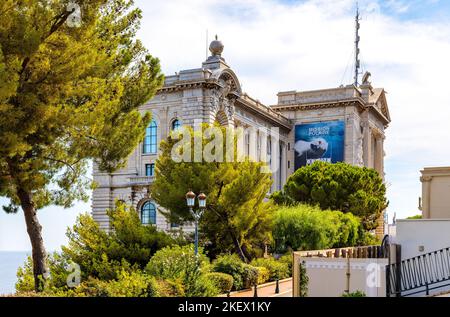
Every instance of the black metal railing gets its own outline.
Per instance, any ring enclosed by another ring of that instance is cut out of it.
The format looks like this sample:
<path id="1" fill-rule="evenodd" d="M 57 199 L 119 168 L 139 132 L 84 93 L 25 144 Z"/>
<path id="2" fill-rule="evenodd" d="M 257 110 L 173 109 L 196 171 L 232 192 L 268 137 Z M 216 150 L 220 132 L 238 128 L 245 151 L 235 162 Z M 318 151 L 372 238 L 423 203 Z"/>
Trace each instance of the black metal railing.
<path id="1" fill-rule="evenodd" d="M 387 296 L 408 296 L 425 292 L 428 296 L 430 291 L 450 285 L 450 256 L 450 247 L 435 251 L 408 259 L 402 261 L 398 263 L 391 264 L 386 267 L 386 280 Z"/>

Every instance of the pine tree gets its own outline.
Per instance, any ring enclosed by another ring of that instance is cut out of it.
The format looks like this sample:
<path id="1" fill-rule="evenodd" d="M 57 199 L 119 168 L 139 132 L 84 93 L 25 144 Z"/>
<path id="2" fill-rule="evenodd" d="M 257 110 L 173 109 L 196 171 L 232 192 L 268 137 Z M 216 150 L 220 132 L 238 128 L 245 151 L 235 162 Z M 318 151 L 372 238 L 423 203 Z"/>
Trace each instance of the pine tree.
<path id="1" fill-rule="evenodd" d="M 282 191 L 276 192 L 272 195 L 273 200 L 279 204 L 295 205 L 299 203 L 304 203 L 312 205 L 317 205 L 324 210 L 329 209 L 341 211 L 345 213 L 349 212 L 356 216 L 360 217 L 366 230 L 371 230 L 376 228 L 378 220 L 381 214 L 388 206 L 388 202 L 386 198 L 386 187 L 382 179 L 376 170 L 364 167 L 353 166 L 346 163 L 337 163 L 333 164 L 324 162 L 317 161 L 310 165 L 302 167 L 289 177 Z"/>
<path id="2" fill-rule="evenodd" d="M 46 255 L 37 213 L 40 208 L 53 204 L 69 208 L 76 200 L 87 200 L 87 191 L 92 183 L 85 178 L 88 162 L 94 160 L 102 171 L 112 171 L 122 166 L 128 156 L 142 138 L 150 119 L 150 114 L 141 115 L 136 109 L 153 96 L 163 82 L 158 59 L 152 57 L 135 37 L 142 11 L 134 7 L 131 0 L 39 0 L 5 0 L 0 3 L 0 195 L 10 198 L 10 205 L 3 208 L 8 212 L 17 212 L 19 205 L 23 210 L 32 247 L 33 266 L 36 291 L 41 290 L 46 271 L 45 259 Z"/>
<path id="3" fill-rule="evenodd" d="M 233 162 L 207 162 L 204 158 L 199 162 L 177 162 L 173 160 L 172 150 L 177 148 L 177 141 L 170 136 L 167 141 L 162 141 L 160 145 L 161 153 L 156 163 L 155 181 L 151 187 L 151 197 L 167 211 L 162 211 L 172 222 L 181 223 L 193 221 L 186 204 L 185 195 L 190 189 L 198 194 L 203 191 L 207 196 L 207 208 L 200 222 L 200 231 L 210 242 L 209 250 L 216 254 L 228 252 L 236 252 L 246 263 L 257 255 L 261 256 L 265 243 L 271 242 L 271 226 L 272 208 L 270 204 L 263 202 L 272 184 L 271 174 L 263 172 L 264 163 L 246 160 L 242 162 L 236 161 L 237 152 L 235 147 Z M 189 133 L 191 140 L 191 159 L 194 160 L 194 132 L 190 129 L 186 129 L 184 133 Z M 202 141 L 202 150 L 215 138 L 208 137 L 204 136 L 198 136 Z M 223 142 L 223 152 L 225 157 L 227 142 Z M 221 135 L 226 136 L 225 128 L 221 128 Z M 210 127 L 203 124 L 203 132 Z M 236 147 L 236 134 L 233 142 Z M 212 152 L 218 151 L 217 147 Z"/>

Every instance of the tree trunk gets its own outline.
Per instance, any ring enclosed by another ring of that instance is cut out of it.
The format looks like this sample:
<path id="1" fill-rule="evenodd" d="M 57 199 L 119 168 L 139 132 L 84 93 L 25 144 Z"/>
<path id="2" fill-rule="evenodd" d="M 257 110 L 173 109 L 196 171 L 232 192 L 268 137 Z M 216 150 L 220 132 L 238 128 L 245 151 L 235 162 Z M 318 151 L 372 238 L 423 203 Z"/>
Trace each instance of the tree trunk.
<path id="1" fill-rule="evenodd" d="M 234 234 L 230 231 L 231 235 L 232 235 L 232 239 L 234 243 L 236 250 L 241 259 L 244 263 L 248 263 L 248 260 L 240 245 L 238 240 Z"/>
<path id="2" fill-rule="evenodd" d="M 42 227 L 39 222 L 37 216 L 37 212 L 32 201 L 32 194 L 21 188 L 18 188 L 17 193 L 20 200 L 22 209 L 23 209 L 24 213 L 27 230 L 31 242 L 32 248 L 33 272 L 36 292 L 41 292 L 44 287 L 44 281 L 46 277 L 47 270 L 46 263 L 46 254 L 41 231 L 42 231 Z"/>

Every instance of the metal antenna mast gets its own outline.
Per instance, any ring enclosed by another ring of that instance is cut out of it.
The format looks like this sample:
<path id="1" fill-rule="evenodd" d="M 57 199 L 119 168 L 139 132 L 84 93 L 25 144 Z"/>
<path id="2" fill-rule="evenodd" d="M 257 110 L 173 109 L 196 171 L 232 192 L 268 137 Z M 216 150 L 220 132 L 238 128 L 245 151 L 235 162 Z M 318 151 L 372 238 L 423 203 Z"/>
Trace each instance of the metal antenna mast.
<path id="1" fill-rule="evenodd" d="M 354 85 L 358 87 L 358 79 L 360 71 L 360 61 L 359 57 L 360 51 L 359 46 L 360 38 L 359 33 L 360 25 L 360 21 L 359 6 L 357 1 L 356 6 L 357 8 L 356 12 L 355 23 L 355 66 Z"/>
<path id="2" fill-rule="evenodd" d="M 205 52 L 206 60 L 208 57 L 208 43 L 209 45 L 208 40 L 208 29 L 206 29 L 206 39 Z"/>

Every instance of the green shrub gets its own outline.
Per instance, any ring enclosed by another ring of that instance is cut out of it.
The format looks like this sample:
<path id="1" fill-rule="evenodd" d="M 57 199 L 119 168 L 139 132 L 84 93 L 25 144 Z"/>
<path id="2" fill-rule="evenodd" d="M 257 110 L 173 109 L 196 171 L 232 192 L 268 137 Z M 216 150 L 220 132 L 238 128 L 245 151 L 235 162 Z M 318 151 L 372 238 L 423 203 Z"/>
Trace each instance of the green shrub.
<path id="1" fill-rule="evenodd" d="M 351 214 L 344 214 L 338 211 L 322 210 L 320 208 L 306 205 L 299 205 L 292 207 L 282 207 L 276 212 L 273 227 L 273 235 L 275 242 L 275 248 L 277 252 L 284 252 L 289 249 L 298 250 L 305 250 L 326 249 L 336 247 L 342 247 L 353 246 L 357 244 L 359 240 L 359 234 L 361 226 L 359 219 Z"/>
<path id="2" fill-rule="evenodd" d="M 239 290 L 244 287 L 244 274 L 245 264 L 241 260 L 236 254 L 226 254 L 218 257 L 213 263 L 213 271 L 223 273 L 230 274 L 233 278 L 233 290 Z"/>
<path id="3" fill-rule="evenodd" d="M 189 297 L 208 296 L 213 296 L 219 292 L 214 286 L 213 283 L 204 278 L 201 278 L 203 274 L 208 272 L 209 268 L 209 260 L 200 250 L 198 258 L 195 255 L 193 245 L 181 246 L 176 245 L 171 247 L 167 247 L 157 251 L 147 264 L 146 269 L 147 273 L 160 279 L 179 279 L 184 287 L 185 296 Z"/>
<path id="4" fill-rule="evenodd" d="M 387 209 L 388 203 L 386 197 L 386 188 L 382 179 L 376 170 L 363 167 L 354 166 L 346 163 L 338 163 L 334 164 L 317 161 L 310 165 L 302 167 L 289 177 L 282 191 L 274 193 L 272 197 L 276 203 L 281 204 L 294 205 L 299 203 L 303 203 L 320 206 L 321 209 L 325 210 L 329 209 L 341 211 L 345 213 L 350 213 L 361 218 L 364 226 L 364 230 L 371 230 L 376 228 L 378 224 L 377 222 L 383 210 Z"/>
<path id="5" fill-rule="evenodd" d="M 66 255 L 55 252 L 48 255 L 46 260 L 48 268 L 50 272 L 49 277 L 45 281 L 45 289 L 52 289 L 63 288 L 64 291 L 68 289 L 66 284 L 68 275 L 72 273 L 71 271 L 67 269 L 69 265 L 72 262 Z M 23 266 L 18 268 L 17 274 L 17 281 L 15 287 L 17 292 L 34 292 L 33 262 L 31 257 L 28 257 Z"/>
<path id="6" fill-rule="evenodd" d="M 292 253 L 286 253 L 286 254 L 282 256 L 277 260 L 281 263 L 282 263 L 287 266 L 287 268 L 288 276 L 286 277 L 291 277 L 292 275 L 292 271 L 293 257 Z"/>
<path id="7" fill-rule="evenodd" d="M 156 286 L 158 297 L 185 297 L 185 294 L 184 287 L 181 280 L 179 279 L 168 279 L 164 280 L 158 279 L 160 280 L 156 280 Z"/>
<path id="8" fill-rule="evenodd" d="M 260 281 L 266 281 L 270 273 L 266 270 L 262 270 L 259 272 L 258 268 L 243 262 L 240 259 L 236 254 L 226 254 L 220 256 L 213 262 L 212 267 L 213 271 L 223 273 L 230 274 L 233 278 L 233 289 L 238 290 L 250 288 Z"/>
<path id="9" fill-rule="evenodd" d="M 252 266 L 247 264 L 244 264 L 243 275 L 243 288 L 246 289 L 253 287 L 256 284 L 258 284 L 259 275 L 259 271 L 258 268 Z"/>
<path id="10" fill-rule="evenodd" d="M 299 275 L 300 283 L 300 296 L 302 297 L 306 297 L 308 293 L 308 291 L 309 277 L 308 277 L 304 263 L 302 264 L 300 268 L 300 277 Z"/>
<path id="11" fill-rule="evenodd" d="M 289 272 L 289 268 L 288 264 L 281 261 L 278 261 L 273 258 L 260 258 L 258 259 L 254 259 L 251 263 L 251 265 L 258 267 L 263 267 L 267 269 L 268 271 L 269 276 L 267 280 L 273 281 L 277 279 L 282 279 L 287 278 L 290 276 Z"/>
<path id="12" fill-rule="evenodd" d="M 109 282 L 98 280 L 100 279 L 89 277 L 87 280 L 82 282 L 76 289 L 76 293 L 80 296 L 85 295 L 83 296 L 90 297 L 108 297 L 109 293 L 107 287 L 107 283 Z"/>
<path id="13" fill-rule="evenodd" d="M 33 292 L 35 289 L 34 283 L 33 266 L 32 258 L 28 255 L 27 259 L 24 264 L 23 267 L 19 267 L 16 274 L 17 278 L 17 281 L 15 285 L 16 292 L 19 293 Z"/>
<path id="14" fill-rule="evenodd" d="M 152 255 L 158 250 L 181 241 L 180 238 L 176 240 L 167 234 L 163 232 L 158 231 L 155 226 L 148 226 L 142 225 L 137 212 L 134 208 L 128 207 L 123 204 L 118 203 L 115 209 L 107 212 L 110 218 L 111 230 L 107 232 L 101 230 L 99 226 L 93 219 L 91 215 L 85 214 L 79 216 L 76 223 L 67 233 L 69 240 L 68 246 L 63 247 L 63 255 L 79 265 L 84 279 L 90 276 L 104 280 L 108 280 L 117 279 L 116 273 L 121 271 L 124 266 L 129 266 L 131 270 L 138 269 L 144 269 Z"/>
<path id="15" fill-rule="evenodd" d="M 358 242 L 358 245 L 369 246 L 377 245 L 381 245 L 381 240 L 372 233 L 365 231 L 364 231 L 360 233 L 360 238 Z"/>
<path id="16" fill-rule="evenodd" d="M 140 271 L 129 272 L 125 270 L 117 273 L 118 279 L 105 281 L 90 277 L 74 289 L 53 288 L 45 291 L 53 296 L 76 297 L 155 297 L 159 295 L 156 280 L 152 277 Z"/>
<path id="17" fill-rule="evenodd" d="M 106 282 L 104 282 L 106 291 L 109 297 L 153 297 L 157 296 L 157 287 L 154 278 L 144 274 L 140 272 L 133 272 L 129 273 L 126 271 L 122 271 L 119 276 L 118 280 L 114 280 Z"/>
<path id="18" fill-rule="evenodd" d="M 342 297 L 366 297 L 366 294 L 363 292 L 358 290 L 358 291 L 353 292 L 349 293 L 344 293 L 343 292 Z"/>
<path id="19" fill-rule="evenodd" d="M 258 274 L 257 279 L 257 283 L 258 285 L 263 284 L 270 280 L 270 271 L 265 267 L 260 267 L 256 266 L 256 267 Z"/>
<path id="20" fill-rule="evenodd" d="M 215 297 L 220 294 L 220 289 L 216 286 L 215 282 L 208 278 L 206 274 L 204 274 L 199 276 L 198 280 L 193 283 L 193 288 L 192 286 L 193 291 L 191 291 L 189 295 L 187 293 L 186 296 L 191 297 Z"/>
<path id="21" fill-rule="evenodd" d="M 205 277 L 211 280 L 215 286 L 219 291 L 222 294 L 229 292 L 232 289 L 233 285 L 233 276 L 229 275 L 230 274 L 216 272 L 213 272 L 205 274 Z"/>

